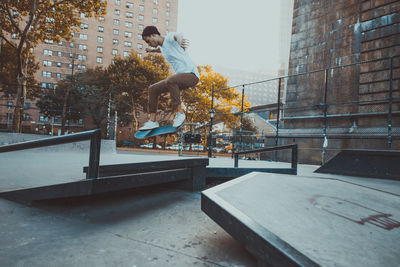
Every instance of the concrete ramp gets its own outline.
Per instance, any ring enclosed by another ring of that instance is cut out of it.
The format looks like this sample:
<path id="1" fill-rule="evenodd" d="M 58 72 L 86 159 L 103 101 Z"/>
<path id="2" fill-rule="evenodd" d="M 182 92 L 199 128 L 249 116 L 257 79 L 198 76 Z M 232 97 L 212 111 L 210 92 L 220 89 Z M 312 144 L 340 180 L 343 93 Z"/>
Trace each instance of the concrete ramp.
<path id="1" fill-rule="evenodd" d="M 400 151 L 367 150 L 343 150 L 321 167 L 314 172 L 320 173 L 326 173 L 344 175 L 368 177 L 400 180 Z"/>
<path id="2" fill-rule="evenodd" d="M 400 259 L 400 195 L 390 193 L 332 178 L 304 177 L 282 174 L 271 174 L 254 172 L 202 192 L 202 210 L 243 245 L 256 257 L 260 266 L 398 266 Z M 394 186 L 400 186 L 397 182 L 393 181 Z"/>

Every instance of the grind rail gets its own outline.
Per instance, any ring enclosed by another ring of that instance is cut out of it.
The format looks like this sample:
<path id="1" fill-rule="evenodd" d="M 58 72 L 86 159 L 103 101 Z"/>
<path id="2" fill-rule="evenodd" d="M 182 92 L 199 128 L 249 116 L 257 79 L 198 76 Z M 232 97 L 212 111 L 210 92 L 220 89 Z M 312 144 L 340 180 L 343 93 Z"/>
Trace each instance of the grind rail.
<path id="1" fill-rule="evenodd" d="M 234 152 L 234 167 L 238 169 L 239 155 L 255 153 L 259 153 L 271 151 L 275 151 L 287 149 L 291 149 L 292 150 L 291 157 L 291 168 L 297 172 L 297 163 L 298 145 L 296 144 L 291 144 L 293 145 L 278 146 L 266 148 L 256 149 L 252 150 L 240 151 Z"/>
<path id="2" fill-rule="evenodd" d="M 69 143 L 88 140 L 90 139 L 90 143 L 89 162 L 87 179 L 94 179 L 98 178 L 99 167 L 100 157 L 101 135 L 101 131 L 98 129 L 83 132 L 66 135 L 62 136 L 52 137 L 40 140 L 28 141 L 19 143 L 0 146 L 0 153 L 29 149 Z"/>

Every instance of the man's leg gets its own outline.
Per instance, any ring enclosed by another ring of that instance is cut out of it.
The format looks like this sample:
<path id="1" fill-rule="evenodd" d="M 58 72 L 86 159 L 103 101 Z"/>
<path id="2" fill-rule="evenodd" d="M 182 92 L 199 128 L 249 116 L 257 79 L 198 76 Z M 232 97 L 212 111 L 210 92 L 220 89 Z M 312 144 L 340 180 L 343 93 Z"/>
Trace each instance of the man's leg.
<path id="1" fill-rule="evenodd" d="M 173 109 L 174 112 L 182 112 L 183 114 L 183 110 L 181 104 L 181 91 L 194 86 L 198 83 L 199 80 L 197 76 L 192 73 L 182 73 L 178 74 L 175 74 L 169 77 L 165 80 L 166 86 L 168 87 L 168 91 L 170 92 L 171 101 L 171 105 Z"/>

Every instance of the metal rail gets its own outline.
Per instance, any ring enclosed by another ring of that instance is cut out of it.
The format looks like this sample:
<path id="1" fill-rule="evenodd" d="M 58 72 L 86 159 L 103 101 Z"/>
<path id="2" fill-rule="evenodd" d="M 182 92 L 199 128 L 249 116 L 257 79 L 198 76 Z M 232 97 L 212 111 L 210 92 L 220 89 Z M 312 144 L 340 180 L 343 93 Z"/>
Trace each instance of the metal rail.
<path id="1" fill-rule="evenodd" d="M 0 153 L 22 150 L 42 147 L 62 144 L 75 142 L 79 141 L 90 140 L 89 170 L 88 171 L 88 179 L 93 179 L 98 178 L 99 165 L 100 157 L 101 135 L 101 130 L 97 129 L 83 132 L 66 135 L 62 136 L 52 137 L 40 140 L 29 141 L 13 144 L 0 146 Z"/>
<path id="2" fill-rule="evenodd" d="M 298 145 L 296 144 L 291 144 L 293 145 L 278 146 L 266 148 L 257 149 L 244 151 L 234 152 L 234 167 L 238 169 L 238 159 L 240 154 L 260 153 L 262 152 L 273 151 L 288 149 L 292 150 L 291 164 L 291 168 L 297 170 L 298 152 Z"/>

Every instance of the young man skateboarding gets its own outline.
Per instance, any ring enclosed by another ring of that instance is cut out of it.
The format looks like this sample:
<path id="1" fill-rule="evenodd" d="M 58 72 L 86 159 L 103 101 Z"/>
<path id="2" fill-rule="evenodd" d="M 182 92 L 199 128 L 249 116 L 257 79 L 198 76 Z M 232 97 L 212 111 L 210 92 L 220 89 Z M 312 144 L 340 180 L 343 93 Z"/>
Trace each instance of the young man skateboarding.
<path id="1" fill-rule="evenodd" d="M 166 79 L 154 84 L 149 87 L 148 107 L 149 111 L 149 120 L 138 130 L 143 131 L 153 129 L 159 127 L 159 124 L 156 120 L 156 115 L 158 103 L 158 96 L 162 93 L 169 92 L 171 97 L 171 104 L 174 112 L 176 112 L 174 121 L 173 122 L 173 127 L 178 127 L 182 125 L 186 117 L 181 104 L 180 91 L 196 85 L 199 81 L 199 74 L 196 66 L 189 56 L 186 50 L 188 42 L 179 33 L 170 33 L 163 37 L 155 26 L 148 26 L 143 29 L 142 35 L 143 39 L 150 47 L 145 50 L 148 52 L 161 52 L 166 61 L 171 65 L 175 73 Z"/>

